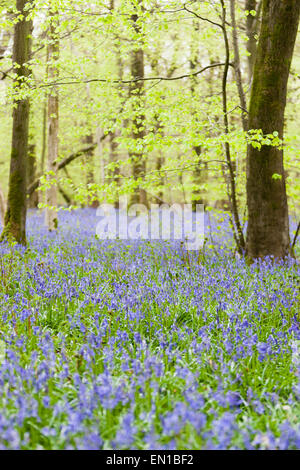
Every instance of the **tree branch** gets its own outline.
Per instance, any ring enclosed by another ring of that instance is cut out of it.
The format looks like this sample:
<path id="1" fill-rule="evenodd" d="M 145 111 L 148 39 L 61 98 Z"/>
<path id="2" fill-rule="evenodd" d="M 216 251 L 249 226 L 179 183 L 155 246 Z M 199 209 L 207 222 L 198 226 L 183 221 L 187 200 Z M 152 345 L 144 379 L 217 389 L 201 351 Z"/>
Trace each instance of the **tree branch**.
<path id="1" fill-rule="evenodd" d="M 57 169 L 60 170 L 76 159 L 84 154 L 87 154 L 96 148 L 97 144 L 93 144 L 90 146 L 82 149 L 70 155 L 64 159 L 62 161 L 58 162 Z M 27 189 L 27 195 L 31 195 L 38 187 L 40 182 L 40 178 L 39 176 Z M 102 136 L 101 139 L 102 140 L 107 136 Z"/>
<path id="2" fill-rule="evenodd" d="M 219 23 L 213 21 L 201 16 L 192 10 L 188 9 L 186 6 L 186 4 L 184 4 L 183 9 L 184 10 L 192 14 L 199 19 L 207 22 L 222 29 L 223 29 L 223 25 Z"/>
<path id="3" fill-rule="evenodd" d="M 198 75 L 211 68 L 221 66 L 225 66 L 225 63 L 215 63 L 206 66 L 200 70 L 195 72 L 174 77 L 137 77 L 133 79 L 123 80 L 125 79 L 115 79 L 111 80 L 107 79 L 100 79 L 94 78 L 96 79 L 78 80 L 73 80 L 62 82 L 53 82 L 35 87 L 36 88 L 41 88 L 57 86 L 64 85 L 92 83 L 92 82 L 113 83 L 117 83 L 130 84 L 141 81 L 152 81 L 156 80 L 163 81 L 173 81 L 182 79 L 187 78 Z M 233 63 L 229 63 L 230 66 L 233 66 Z"/>

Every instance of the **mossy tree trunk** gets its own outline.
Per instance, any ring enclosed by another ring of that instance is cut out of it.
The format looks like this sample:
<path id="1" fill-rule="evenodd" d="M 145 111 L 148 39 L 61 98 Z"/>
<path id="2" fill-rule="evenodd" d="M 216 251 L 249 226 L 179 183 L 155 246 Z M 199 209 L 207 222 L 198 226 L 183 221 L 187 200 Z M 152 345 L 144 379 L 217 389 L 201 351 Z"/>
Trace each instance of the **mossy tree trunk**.
<path id="1" fill-rule="evenodd" d="M 56 183 L 57 173 L 58 143 L 59 119 L 59 104 L 58 89 L 54 85 L 48 96 L 48 147 L 47 170 L 48 174 L 47 178 L 50 184 L 46 191 L 46 201 L 47 205 L 45 213 L 45 222 L 49 231 L 57 230 L 57 214 L 56 210 L 57 202 L 57 181 Z M 49 65 L 48 66 L 48 78 L 55 83 L 59 75 L 57 63 L 59 52 L 59 45 L 58 32 L 56 31 L 58 23 L 58 11 L 51 11 L 50 31 L 49 35 L 48 56 Z"/>
<path id="2" fill-rule="evenodd" d="M 27 187 L 26 174 L 28 143 L 29 111 L 29 100 L 27 97 L 15 98 L 13 110 L 12 141 L 10 167 L 8 198 L 4 224 L 4 229 L 0 239 L 13 239 L 19 243 L 26 245 L 26 189 Z M 26 87 L 26 81 L 30 74 L 30 69 L 27 65 L 31 51 L 31 42 L 32 22 L 28 20 L 27 0 L 16 0 L 16 7 L 21 16 L 14 27 L 13 60 L 15 77 L 14 82 L 15 93 L 18 93 L 18 89 Z"/>
<path id="3" fill-rule="evenodd" d="M 254 69 L 249 111 L 249 129 L 261 129 L 265 135 L 277 131 L 280 138 L 283 138 L 284 118 L 289 73 L 299 21 L 300 0 L 263 0 L 262 13 L 262 22 Z M 247 195 L 248 221 L 246 251 L 250 258 L 262 258 L 269 255 L 277 258 L 281 258 L 288 254 L 290 250 L 288 211 L 283 160 L 283 152 L 281 148 L 263 145 L 260 151 L 249 144 L 247 155 Z"/>

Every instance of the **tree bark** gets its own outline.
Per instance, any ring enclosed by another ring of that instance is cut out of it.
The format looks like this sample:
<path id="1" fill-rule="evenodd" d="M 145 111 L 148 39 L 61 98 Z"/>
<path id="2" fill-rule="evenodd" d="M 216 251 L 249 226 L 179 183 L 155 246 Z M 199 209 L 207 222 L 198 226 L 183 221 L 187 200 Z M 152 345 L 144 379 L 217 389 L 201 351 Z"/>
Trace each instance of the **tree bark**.
<path id="1" fill-rule="evenodd" d="M 284 113 L 286 104 L 287 86 L 291 61 L 299 22 L 300 4 L 299 0 L 263 0 L 262 22 L 254 70 L 249 111 L 249 129 L 261 129 L 265 135 L 277 131 L 281 139 L 283 138 L 284 120 Z M 263 145 L 260 151 L 249 144 L 247 155 L 247 195 L 248 221 L 246 251 L 250 258 L 263 258 L 270 255 L 276 258 L 282 258 L 290 252 L 290 245 L 288 211 L 283 160 L 283 152 L 281 148 Z M 281 177 L 272 178 L 275 173 Z"/>
<path id="2" fill-rule="evenodd" d="M 5 225 L 0 239 L 13 239 L 22 244 L 26 245 L 26 188 L 27 184 L 26 177 L 26 171 L 28 144 L 29 110 L 29 99 L 25 97 L 15 99 L 13 111 L 12 138 L 9 183 L 7 206 L 5 217 Z M 15 76 L 14 83 L 16 93 L 20 87 L 26 87 L 26 81 L 30 74 L 30 69 L 27 65 L 31 52 L 31 42 L 32 22 L 28 20 L 27 0 L 16 0 L 16 7 L 21 16 L 14 27 L 13 62 Z"/>
<path id="3" fill-rule="evenodd" d="M 57 205 L 57 185 L 56 181 L 57 173 L 58 143 L 59 119 L 58 115 L 59 109 L 59 105 L 58 88 L 54 86 L 53 87 L 48 97 L 48 148 L 47 169 L 48 173 L 47 178 L 49 182 L 49 186 L 46 191 L 46 201 L 45 222 L 49 231 L 56 230 L 57 228 L 57 213 L 55 209 Z M 54 82 L 57 80 L 59 72 L 56 61 L 57 61 L 59 53 L 59 42 L 58 35 L 56 31 L 57 21 L 58 23 L 57 12 L 51 12 L 50 31 L 49 37 L 50 41 L 48 48 L 48 60 L 50 61 L 48 69 L 48 76 L 50 81 Z"/>

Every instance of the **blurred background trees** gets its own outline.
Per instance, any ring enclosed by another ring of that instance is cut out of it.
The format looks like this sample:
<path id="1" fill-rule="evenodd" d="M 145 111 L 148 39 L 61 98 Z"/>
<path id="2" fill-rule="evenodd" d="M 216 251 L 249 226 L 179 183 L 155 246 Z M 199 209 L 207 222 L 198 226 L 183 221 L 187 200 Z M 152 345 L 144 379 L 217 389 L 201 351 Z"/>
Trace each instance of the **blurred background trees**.
<path id="1" fill-rule="evenodd" d="M 241 233 L 247 218 L 246 177 L 247 144 L 257 152 L 260 148 L 277 150 L 281 143 L 282 129 L 264 128 L 259 120 L 255 132 L 247 133 L 248 112 L 255 77 L 255 59 L 261 61 L 257 47 L 261 23 L 268 9 L 297 8 L 295 0 L 216 0 L 212 1 L 96 0 L 92 2 L 80 0 L 40 0 L 17 3 L 12 0 L 1 1 L 0 48 L 0 185 L 3 195 L 1 207 L 9 200 L 9 185 L 11 145 L 16 104 L 22 101 L 30 104 L 27 144 L 29 148 L 27 166 L 27 190 L 29 207 L 38 206 L 46 211 L 49 230 L 55 229 L 55 206 L 95 206 L 103 201 L 117 203 L 119 195 L 128 194 L 134 202 L 205 203 L 206 209 L 223 210 L 230 217 L 234 236 L 240 249 L 244 248 Z M 285 180 L 289 213 L 294 218 L 299 211 L 299 138 L 298 128 L 300 40 L 296 40 L 289 76 L 284 125 L 284 170 L 273 181 Z M 23 7 L 32 30 L 24 40 L 30 39 L 32 53 L 23 59 L 28 78 L 21 88 L 15 85 L 20 69 L 13 64 L 14 29 L 24 23 L 20 13 Z M 250 131 L 256 121 L 250 120 Z M 294 31 L 299 22 L 295 17 Z"/>

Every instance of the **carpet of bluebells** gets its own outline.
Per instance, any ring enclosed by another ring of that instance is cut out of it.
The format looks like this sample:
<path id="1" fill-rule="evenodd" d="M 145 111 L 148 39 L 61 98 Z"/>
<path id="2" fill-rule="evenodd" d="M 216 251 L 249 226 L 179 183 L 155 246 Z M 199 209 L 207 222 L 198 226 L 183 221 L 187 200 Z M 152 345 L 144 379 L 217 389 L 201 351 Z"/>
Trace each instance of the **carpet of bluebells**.
<path id="1" fill-rule="evenodd" d="M 36 212 L 30 214 L 28 222 L 28 248 L 0 244 L 0 449 L 300 449 L 300 393 L 299 264 L 291 259 L 276 265 L 270 261 L 249 264 L 234 255 L 227 243 L 228 231 L 222 222 L 216 226 L 217 235 L 199 252 L 187 252 L 179 241 L 166 242 L 99 240 L 95 235 L 97 219 L 94 209 L 60 213 L 58 233 L 48 233 L 44 227 L 42 215 Z"/>

